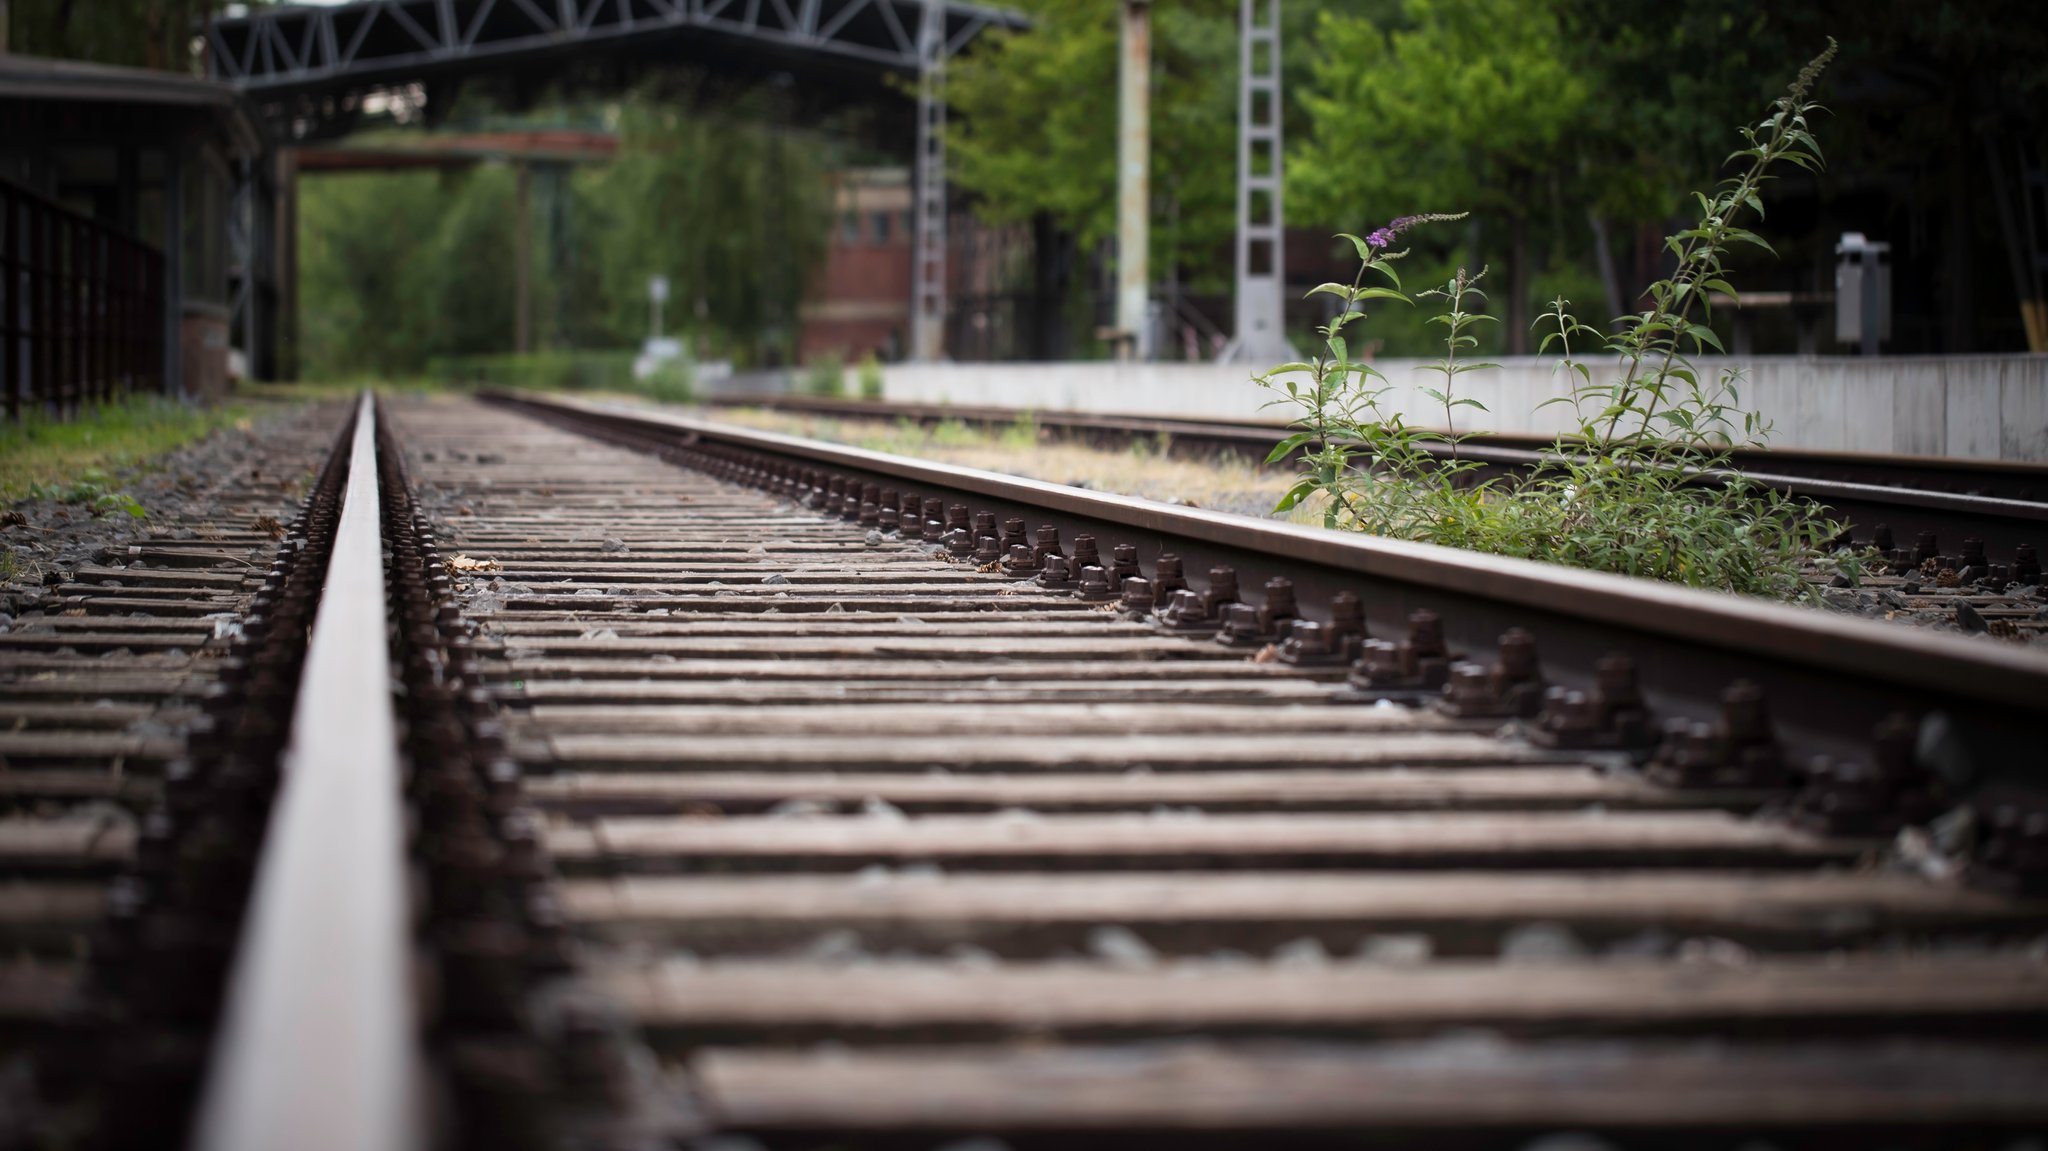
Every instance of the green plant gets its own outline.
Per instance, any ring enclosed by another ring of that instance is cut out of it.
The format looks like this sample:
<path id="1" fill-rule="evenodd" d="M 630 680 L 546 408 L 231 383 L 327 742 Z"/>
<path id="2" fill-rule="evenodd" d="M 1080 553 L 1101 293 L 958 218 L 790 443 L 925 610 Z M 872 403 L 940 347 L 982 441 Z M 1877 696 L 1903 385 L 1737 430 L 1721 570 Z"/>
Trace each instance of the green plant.
<path id="1" fill-rule="evenodd" d="M 881 401 L 884 397 L 884 378 L 880 362 L 872 351 L 863 356 L 858 365 L 857 372 L 859 395 L 861 399 L 869 401 Z"/>
<path id="2" fill-rule="evenodd" d="M 116 512 L 123 512 L 134 518 L 147 518 L 147 511 L 134 497 L 113 487 L 113 481 L 107 474 L 96 469 L 89 469 L 78 478 L 68 483 L 50 484 L 31 482 L 27 489 L 28 498 L 54 501 L 83 507 L 94 519 Z"/>
<path id="3" fill-rule="evenodd" d="M 845 374 L 842 358 L 836 353 L 826 353 L 813 359 L 806 367 L 801 387 L 804 395 L 826 398 L 842 398 L 845 394 Z"/>
<path id="4" fill-rule="evenodd" d="M 1780 160 L 1810 169 L 1822 161 L 1806 119 L 1817 107 L 1807 96 L 1835 50 L 1832 40 L 1759 124 L 1741 130 L 1747 147 L 1730 157 L 1747 163 L 1712 196 L 1697 196 L 1701 220 L 1668 240 L 1678 267 L 1648 291 L 1649 309 L 1617 320 L 1611 338 L 1575 320 L 1561 297 L 1538 323 L 1572 381 L 1569 394 L 1550 401 L 1571 406 L 1577 430 L 1557 440 L 1555 465 L 1517 480 L 1476 478 L 1477 463 L 1459 455 L 1458 409 L 1484 407 L 1455 393 L 1459 376 L 1488 366 L 1463 359 L 1477 344 L 1481 278 L 1461 269 L 1441 287 L 1417 295 L 1443 300 L 1444 357 L 1429 370 L 1441 380 L 1419 392 L 1441 407 L 1444 430 L 1411 427 L 1385 398 L 1390 388 L 1378 370 L 1350 358 L 1345 332 L 1374 300 L 1415 301 L 1400 288 L 1392 243 L 1411 228 L 1457 216 L 1405 216 L 1364 237 L 1350 236 L 1361 264 L 1351 284 L 1323 284 L 1313 291 L 1337 296 L 1343 309 L 1323 330 L 1325 351 L 1311 362 L 1281 365 L 1257 379 L 1299 415 L 1268 462 L 1303 448 L 1302 473 L 1275 511 L 1319 499 L 1324 525 L 1682 583 L 1784 598 L 1813 594 L 1812 569 L 1860 575 L 1857 557 L 1829 552 L 1842 530 L 1815 505 L 1756 485 L 1725 468 L 1729 447 L 1765 438 L 1769 422 L 1741 406 L 1738 374 L 1727 370 L 1704 381 L 1691 357 L 1720 342 L 1696 316 L 1710 316 L 1710 293 L 1735 294 L 1723 271 L 1725 254 L 1734 243 L 1767 244 L 1737 223 L 1746 211 L 1762 215 L 1761 189 Z M 1613 377 L 1595 377 L 1588 353 L 1614 356 Z"/>

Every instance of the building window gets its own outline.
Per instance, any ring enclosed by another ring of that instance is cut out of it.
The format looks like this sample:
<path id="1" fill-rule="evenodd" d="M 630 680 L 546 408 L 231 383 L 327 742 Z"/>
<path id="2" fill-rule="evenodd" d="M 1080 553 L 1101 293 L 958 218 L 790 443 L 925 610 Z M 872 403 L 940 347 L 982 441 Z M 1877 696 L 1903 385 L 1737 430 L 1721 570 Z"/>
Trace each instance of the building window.
<path id="1" fill-rule="evenodd" d="M 842 214 L 840 242 L 845 245 L 854 245 L 860 242 L 860 221 L 858 212 L 852 211 L 847 211 Z"/>
<path id="2" fill-rule="evenodd" d="M 872 242 L 877 245 L 885 245 L 890 242 L 891 234 L 891 221 L 892 213 L 885 211 L 877 211 L 872 214 Z"/>

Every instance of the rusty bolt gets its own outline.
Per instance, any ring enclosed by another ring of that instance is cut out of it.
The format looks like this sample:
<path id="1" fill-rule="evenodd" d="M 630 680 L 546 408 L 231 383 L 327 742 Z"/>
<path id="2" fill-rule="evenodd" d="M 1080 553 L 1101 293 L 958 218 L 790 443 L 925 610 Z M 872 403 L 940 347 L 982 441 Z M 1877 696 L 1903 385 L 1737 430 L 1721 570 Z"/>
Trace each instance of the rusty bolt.
<path id="1" fill-rule="evenodd" d="M 1140 615 L 1150 614 L 1155 606 L 1154 586 L 1152 582 L 1140 577 L 1127 577 L 1122 581 L 1119 608 L 1125 612 Z"/>
<path id="2" fill-rule="evenodd" d="M 1365 632 L 1365 622 L 1362 603 L 1355 594 L 1347 591 L 1339 593 L 1332 598 L 1330 612 L 1330 628 L 1336 636 L 1363 636 Z"/>
<path id="3" fill-rule="evenodd" d="M 1299 618 L 1300 614 L 1292 582 L 1284 577 L 1273 577 L 1265 585 L 1265 605 L 1264 614 L 1268 631 L 1283 620 Z"/>
<path id="4" fill-rule="evenodd" d="M 1412 655 L 1418 658 L 1427 657 L 1443 657 L 1447 655 L 1441 619 L 1435 612 L 1423 608 L 1410 614 L 1408 621 L 1408 642 Z"/>
<path id="5" fill-rule="evenodd" d="M 1036 543 L 1033 550 L 1035 555 L 1041 563 L 1047 556 L 1062 555 L 1057 526 L 1048 524 L 1038 527 L 1036 534 Z"/>
<path id="6" fill-rule="evenodd" d="M 1112 562 L 1107 569 L 1112 585 L 1120 587 L 1124 579 L 1142 575 L 1137 559 L 1137 549 L 1135 545 L 1127 544 L 1114 545 Z"/>
<path id="7" fill-rule="evenodd" d="M 985 566 L 999 562 L 1003 558 L 996 536 L 985 534 L 978 537 L 971 560 L 978 565 Z"/>
<path id="8" fill-rule="evenodd" d="M 1076 571 L 1088 566 L 1101 566 L 1101 560 L 1094 536 L 1087 534 L 1078 534 L 1075 538 L 1072 558 L 1074 562 Z"/>
<path id="9" fill-rule="evenodd" d="M 1152 581 L 1155 597 L 1163 600 L 1173 592 L 1187 587 L 1182 562 L 1178 556 L 1169 553 L 1161 555 L 1155 563 L 1155 573 Z"/>
<path id="10" fill-rule="evenodd" d="M 1041 562 L 1041 570 L 1035 581 L 1041 586 L 1049 590 L 1073 590 L 1076 584 L 1068 558 L 1057 554 L 1052 554 L 1044 557 Z"/>
<path id="11" fill-rule="evenodd" d="M 1109 581 L 1107 571 L 1099 565 L 1088 565 L 1080 568 L 1078 594 L 1078 598 L 1088 602 L 1105 602 L 1116 598 L 1116 593 Z"/>
<path id="12" fill-rule="evenodd" d="M 1024 522 L 1021 518 L 1012 517 L 1003 521 L 998 543 L 1006 555 L 1014 547 L 1028 545 Z"/>

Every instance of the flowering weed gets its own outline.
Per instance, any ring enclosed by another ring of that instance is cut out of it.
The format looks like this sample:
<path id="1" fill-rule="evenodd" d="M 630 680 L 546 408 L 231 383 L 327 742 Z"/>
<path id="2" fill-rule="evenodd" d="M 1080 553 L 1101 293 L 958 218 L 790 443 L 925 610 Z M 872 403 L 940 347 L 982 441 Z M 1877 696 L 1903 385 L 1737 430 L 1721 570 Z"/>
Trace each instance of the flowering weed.
<path id="1" fill-rule="evenodd" d="M 1401 217 L 1352 242 L 1361 265 L 1351 284 L 1325 283 L 1311 293 L 1337 296 L 1342 309 L 1322 330 L 1325 350 L 1312 361 L 1280 365 L 1256 379 L 1297 416 L 1269 462 L 1301 449 L 1301 474 L 1274 510 L 1283 512 L 1319 495 L 1325 526 L 1778 598 L 1813 594 L 1807 575 L 1815 568 L 1858 574 L 1857 557 L 1830 552 L 1843 530 L 1816 505 L 1749 482 L 1727 466 L 1730 447 L 1764 441 L 1769 422 L 1741 405 L 1737 372 L 1704 378 L 1691 357 L 1723 348 L 1709 325 L 1713 295 L 1735 296 L 1722 267 L 1734 244 L 1769 245 L 1739 222 L 1763 214 L 1761 190 L 1778 162 L 1817 169 L 1822 156 L 1808 126 L 1813 85 L 1836 51 L 1832 40 L 1759 123 L 1740 129 L 1746 146 L 1729 157 L 1743 166 L 1712 195 L 1698 194 L 1699 222 L 1667 239 L 1677 269 L 1646 292 L 1647 309 L 1616 319 L 1611 336 L 1579 322 L 1561 298 L 1537 322 L 1544 352 L 1555 351 L 1572 389 L 1547 403 L 1569 405 L 1576 429 L 1556 442 L 1552 465 L 1529 476 L 1479 478 L 1480 464 L 1461 455 L 1456 410 L 1483 406 L 1456 393 L 1460 375 L 1494 365 L 1468 362 L 1485 297 L 1477 276 L 1462 268 L 1443 285 L 1411 296 L 1400 287 L 1394 242 L 1413 228 L 1462 216 L 1430 214 Z M 1351 358 L 1346 331 L 1382 301 L 1413 305 L 1418 298 L 1442 301 L 1445 355 L 1426 370 L 1439 378 L 1420 391 L 1442 409 L 1443 430 L 1412 426 L 1385 400 L 1390 384 L 1376 368 Z M 1613 361 L 1596 373 L 1593 358 Z"/>

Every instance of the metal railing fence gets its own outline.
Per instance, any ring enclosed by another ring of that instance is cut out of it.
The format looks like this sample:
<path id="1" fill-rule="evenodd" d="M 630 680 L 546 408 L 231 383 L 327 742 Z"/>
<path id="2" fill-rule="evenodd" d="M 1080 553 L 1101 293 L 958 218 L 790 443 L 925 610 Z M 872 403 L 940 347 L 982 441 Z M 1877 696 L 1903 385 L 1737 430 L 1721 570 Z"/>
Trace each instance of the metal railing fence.
<path id="1" fill-rule="evenodd" d="M 163 256 L 149 245 L 19 185 L 0 179 L 0 400 L 10 421 L 34 410 L 61 417 L 73 414 L 85 403 L 107 401 L 133 391 L 160 391 L 163 385 L 165 328 Z"/>

